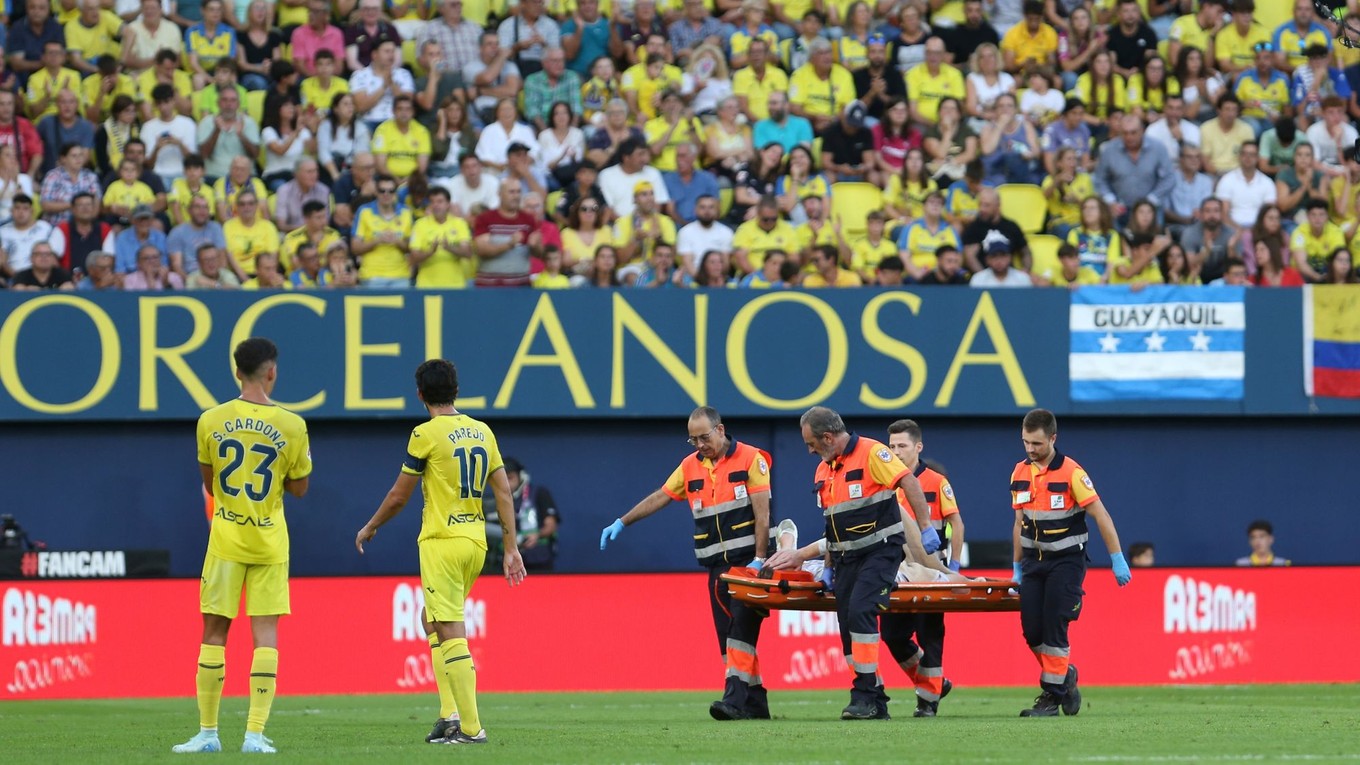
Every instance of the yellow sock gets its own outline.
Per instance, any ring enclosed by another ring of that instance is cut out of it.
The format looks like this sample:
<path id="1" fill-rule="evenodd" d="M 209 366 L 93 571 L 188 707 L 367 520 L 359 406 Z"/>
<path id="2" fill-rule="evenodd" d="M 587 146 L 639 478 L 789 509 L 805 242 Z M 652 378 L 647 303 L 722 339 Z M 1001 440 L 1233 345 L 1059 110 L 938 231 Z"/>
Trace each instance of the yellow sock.
<path id="1" fill-rule="evenodd" d="M 278 663 L 278 651 L 274 648 L 255 648 L 253 656 L 250 680 L 251 691 L 246 730 L 250 732 L 262 733 L 270 713 L 276 690 L 276 679 Z"/>
<path id="2" fill-rule="evenodd" d="M 201 644 L 196 677 L 197 697 L 200 714 L 200 726 L 204 729 L 217 730 L 220 704 L 225 676 L 225 646 Z"/>
<path id="3" fill-rule="evenodd" d="M 432 668 L 437 687 L 440 706 L 439 716 L 444 719 L 449 719 L 457 717 L 457 707 L 447 673 L 443 671 L 443 658 L 438 635 L 432 633 L 428 637 L 431 653 Z"/>
<path id="4" fill-rule="evenodd" d="M 456 701 L 456 707 L 461 715 L 461 728 L 470 735 L 475 735 L 483 729 L 479 719 L 476 697 L 476 677 L 466 637 L 443 641 L 440 646 L 443 658 L 442 669 L 447 673 L 453 695 Z"/>

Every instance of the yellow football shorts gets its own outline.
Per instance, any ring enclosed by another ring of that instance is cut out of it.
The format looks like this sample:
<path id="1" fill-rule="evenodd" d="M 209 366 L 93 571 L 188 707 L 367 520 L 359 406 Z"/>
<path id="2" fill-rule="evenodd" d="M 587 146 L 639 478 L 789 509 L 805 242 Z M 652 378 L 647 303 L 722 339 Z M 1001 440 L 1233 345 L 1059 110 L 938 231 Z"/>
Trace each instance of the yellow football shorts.
<path id="1" fill-rule="evenodd" d="M 464 622 L 464 602 L 481 570 L 485 561 L 486 549 L 473 540 L 459 537 L 426 539 L 418 543 L 421 578 L 428 618 L 435 622 Z"/>
<path id="2" fill-rule="evenodd" d="M 225 560 L 208 553 L 205 557 L 200 589 L 201 613 L 219 615 L 233 619 L 237 617 L 243 589 L 246 595 L 246 611 L 248 616 L 266 616 L 290 614 L 288 575 L 288 563 L 264 564 L 248 564 Z"/>

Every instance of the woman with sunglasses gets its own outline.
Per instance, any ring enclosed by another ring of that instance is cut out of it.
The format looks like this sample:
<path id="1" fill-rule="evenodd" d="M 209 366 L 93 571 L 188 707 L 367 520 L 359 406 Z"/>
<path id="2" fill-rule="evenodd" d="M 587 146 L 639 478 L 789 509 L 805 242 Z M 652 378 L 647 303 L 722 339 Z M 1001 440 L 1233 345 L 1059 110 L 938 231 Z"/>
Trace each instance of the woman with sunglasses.
<path id="1" fill-rule="evenodd" d="M 602 246 L 614 244 L 612 228 L 603 224 L 603 210 L 600 202 L 591 195 L 580 199 L 572 206 L 568 219 L 568 226 L 562 230 L 563 258 L 563 271 L 569 271 L 589 266 L 595 252 Z"/>

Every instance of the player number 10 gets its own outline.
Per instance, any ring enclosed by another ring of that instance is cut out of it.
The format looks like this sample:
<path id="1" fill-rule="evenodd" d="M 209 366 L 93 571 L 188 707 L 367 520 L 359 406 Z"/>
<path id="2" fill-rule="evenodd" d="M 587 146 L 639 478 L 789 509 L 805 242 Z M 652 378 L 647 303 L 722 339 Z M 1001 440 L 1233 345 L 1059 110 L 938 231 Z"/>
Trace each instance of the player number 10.
<path id="1" fill-rule="evenodd" d="M 487 452 L 483 447 L 477 446 L 471 448 L 459 447 L 455 448 L 453 453 L 459 464 L 461 491 L 461 498 L 481 498 L 488 473 L 489 459 Z"/>

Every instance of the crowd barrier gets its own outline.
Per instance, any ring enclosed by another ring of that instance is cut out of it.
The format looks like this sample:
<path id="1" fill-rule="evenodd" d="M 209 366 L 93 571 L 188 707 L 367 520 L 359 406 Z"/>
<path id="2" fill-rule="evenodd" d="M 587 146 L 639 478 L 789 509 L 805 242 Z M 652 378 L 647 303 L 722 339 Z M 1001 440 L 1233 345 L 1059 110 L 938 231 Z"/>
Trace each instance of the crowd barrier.
<path id="1" fill-rule="evenodd" d="M 1268 569 L 1139 569 L 1129 587 L 1117 589 L 1108 570 L 1091 570 L 1081 619 L 1072 627 L 1073 657 L 1088 685 L 1230 684 L 1304 682 L 1360 682 L 1351 640 L 1360 627 L 1358 611 L 1340 597 L 1360 586 L 1360 567 Z M 467 623 L 481 690 L 495 692 L 691 690 L 718 692 L 724 677 L 700 574 L 536 576 L 512 591 L 502 579 L 483 578 L 468 601 Z M 81 582 L 20 582 L 0 584 L 0 699 L 66 699 L 192 696 L 200 628 L 196 580 L 120 580 Z M 419 621 L 423 592 L 414 577 L 300 578 L 292 582 L 292 613 L 281 625 L 279 691 L 285 694 L 434 693 L 429 652 Z M 765 683 L 772 689 L 846 689 L 849 684 L 834 613 L 778 611 L 765 622 L 759 646 Z M 1038 667 L 1023 642 L 1016 613 L 972 613 L 947 616 L 946 673 L 963 694 L 969 686 L 1027 686 L 1036 684 Z M 227 651 L 227 694 L 245 694 L 250 655 L 248 626 L 236 624 Z M 884 665 L 885 683 L 907 695 L 905 678 L 895 667 Z"/>

